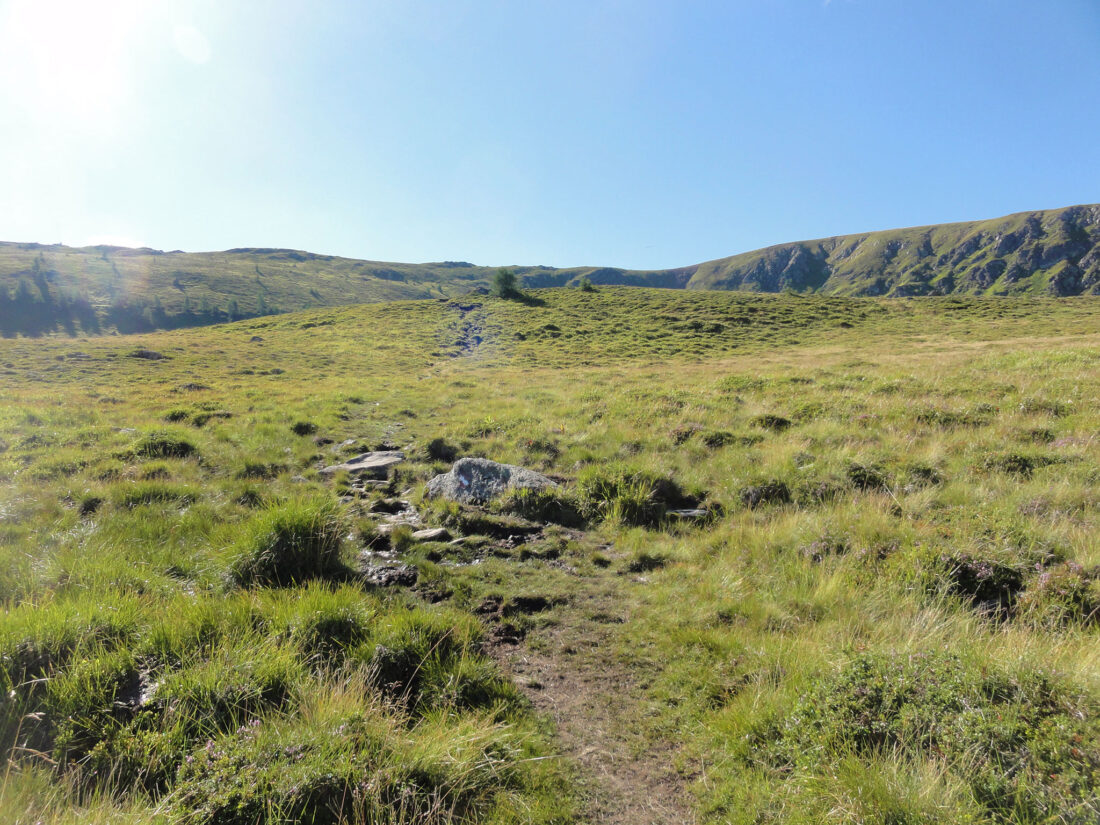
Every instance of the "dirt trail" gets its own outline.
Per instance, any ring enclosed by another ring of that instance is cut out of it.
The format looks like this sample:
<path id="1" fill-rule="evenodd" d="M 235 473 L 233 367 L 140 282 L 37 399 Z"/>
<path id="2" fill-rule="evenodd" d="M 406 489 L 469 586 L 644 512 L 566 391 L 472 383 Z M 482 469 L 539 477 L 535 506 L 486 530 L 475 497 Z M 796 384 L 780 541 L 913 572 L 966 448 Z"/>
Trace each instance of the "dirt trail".
<path id="1" fill-rule="evenodd" d="M 448 304 L 448 308 L 456 310 L 458 314 L 458 322 L 453 330 L 456 338 L 453 344 L 458 350 L 453 357 L 471 357 L 475 355 L 482 343 L 484 336 L 483 328 L 478 320 L 467 317 L 470 312 L 481 309 L 481 304 L 475 303 L 464 304 L 456 300 Z"/>
<path id="2" fill-rule="evenodd" d="M 655 743 L 645 740 L 640 717 L 647 707 L 641 682 L 646 677 L 608 653 L 608 643 L 617 628 L 630 620 L 617 593 L 617 583 L 608 578 L 597 581 L 589 592 L 578 593 L 558 624 L 541 630 L 519 645 L 495 645 L 493 654 L 531 700 L 539 712 L 554 720 L 562 753 L 578 765 L 583 822 L 599 825 L 682 825 L 696 821 L 686 780 L 673 768 L 674 747 L 667 743 Z"/>

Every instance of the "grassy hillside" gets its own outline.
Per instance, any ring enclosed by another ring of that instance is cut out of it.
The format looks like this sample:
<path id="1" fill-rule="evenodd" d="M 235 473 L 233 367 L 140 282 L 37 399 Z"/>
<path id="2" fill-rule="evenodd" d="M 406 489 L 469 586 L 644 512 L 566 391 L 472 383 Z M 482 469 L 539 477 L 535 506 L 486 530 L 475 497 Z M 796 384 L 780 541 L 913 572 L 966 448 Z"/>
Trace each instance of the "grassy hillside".
<path id="1" fill-rule="evenodd" d="M 238 249 L 206 254 L 111 247 L 74 248 L 0 242 L 0 335 L 117 331 L 130 332 L 201 325 L 309 308 L 394 300 L 455 296 L 488 286 L 496 269 L 459 262 L 408 264 L 371 262 L 280 249 Z M 776 292 L 787 290 L 843 295 L 1029 294 L 1059 296 L 1096 293 L 1100 288 L 1100 207 L 1090 206 L 1020 214 L 994 220 L 845 236 L 783 245 L 674 270 L 631 271 L 614 268 L 515 267 L 527 287 L 575 286 L 583 277 L 598 285 Z"/>
<path id="2" fill-rule="evenodd" d="M 467 298 L 338 308 L 125 338 L 0 340 L 0 675 L 1 821 L 14 823 L 667 822 L 1094 823 L 1100 814 L 1100 445 L 1100 304 L 1095 300 L 865 299 L 607 289 L 535 291 L 527 302 Z M 484 456 L 549 473 L 562 487 L 541 497 L 512 496 L 478 509 L 425 499 L 424 483 L 458 456 Z M 318 472 L 325 465 L 373 447 L 402 448 L 410 459 L 379 486 Z M 404 506 L 463 541 L 414 541 L 409 527 L 383 530 Z M 667 510 L 690 502 L 708 515 L 679 521 Z"/>
<path id="3" fill-rule="evenodd" d="M 1100 206 L 1092 205 L 1045 211 L 1021 213 L 993 220 L 939 225 L 844 236 L 781 245 L 703 264 L 696 268 L 688 286 L 703 289 L 742 289 L 773 292 L 788 288 L 842 295 L 883 295 L 904 296 L 960 293 L 998 295 L 1017 294 L 1070 295 L 1100 293 Z"/>

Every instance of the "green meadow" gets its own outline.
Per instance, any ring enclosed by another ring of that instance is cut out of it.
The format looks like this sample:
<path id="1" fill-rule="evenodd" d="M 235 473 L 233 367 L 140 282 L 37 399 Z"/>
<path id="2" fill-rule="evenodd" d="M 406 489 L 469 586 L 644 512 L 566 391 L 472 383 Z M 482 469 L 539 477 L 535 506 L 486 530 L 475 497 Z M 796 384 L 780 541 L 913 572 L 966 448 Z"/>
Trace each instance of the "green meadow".
<path id="1" fill-rule="evenodd" d="M 631 823 L 1096 823 L 1100 811 L 1100 305 L 1095 299 L 856 298 L 603 288 L 530 290 L 522 301 L 479 296 L 322 309 L 157 334 L 0 339 L 0 822 L 31 823 Z M 479 508 L 426 498 L 425 483 L 464 455 L 531 467 L 560 483 L 542 494 L 510 494 Z M 376 485 L 320 468 L 372 449 L 401 449 L 408 459 Z M 372 574 L 380 563 L 411 573 L 399 584 Z M 446 527 L 449 539 L 417 541 L 419 527 Z M 412 509 L 417 524 L 390 529 L 392 513 Z"/>

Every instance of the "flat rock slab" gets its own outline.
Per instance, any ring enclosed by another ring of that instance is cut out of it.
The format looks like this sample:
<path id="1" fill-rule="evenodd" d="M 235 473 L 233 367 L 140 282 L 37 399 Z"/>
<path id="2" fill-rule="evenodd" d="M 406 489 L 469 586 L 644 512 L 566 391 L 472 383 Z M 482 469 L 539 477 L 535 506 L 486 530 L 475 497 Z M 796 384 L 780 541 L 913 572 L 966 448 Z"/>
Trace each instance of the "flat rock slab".
<path id="1" fill-rule="evenodd" d="M 504 464 L 481 458 L 463 458 L 454 463 L 450 472 L 435 477 L 427 484 L 427 494 L 430 499 L 440 497 L 463 503 L 482 504 L 510 489 L 540 489 L 559 486 L 550 479 L 536 472 L 518 466 Z"/>
<path id="2" fill-rule="evenodd" d="M 416 531 L 412 533 L 412 538 L 417 541 L 427 542 L 432 541 L 441 542 L 450 541 L 452 537 L 448 530 L 444 528 L 430 528 Z"/>
<path id="3" fill-rule="evenodd" d="M 701 521 L 707 519 L 710 514 L 708 510 L 704 509 L 680 509 L 667 511 L 666 515 L 671 518 L 687 521 Z"/>
<path id="4" fill-rule="evenodd" d="M 333 474 L 341 471 L 345 471 L 353 475 L 363 475 L 378 479 L 384 479 L 388 475 L 390 468 L 406 460 L 402 451 L 381 451 L 379 452 L 369 452 L 354 457 L 342 463 L 329 466 L 322 469 L 321 474 Z"/>

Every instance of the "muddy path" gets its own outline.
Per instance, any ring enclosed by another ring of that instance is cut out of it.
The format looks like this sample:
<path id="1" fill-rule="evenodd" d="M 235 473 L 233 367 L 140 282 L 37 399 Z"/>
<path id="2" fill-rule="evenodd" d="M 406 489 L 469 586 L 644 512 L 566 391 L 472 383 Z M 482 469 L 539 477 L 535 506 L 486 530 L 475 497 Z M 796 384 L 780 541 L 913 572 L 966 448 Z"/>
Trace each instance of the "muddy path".
<path id="1" fill-rule="evenodd" d="M 561 754 L 577 766 L 578 796 L 581 802 L 581 822 L 597 825 L 683 825 L 697 822 L 688 788 L 692 777 L 682 775 L 675 769 L 675 745 L 647 738 L 644 715 L 649 711 L 645 689 L 654 665 L 630 661 L 617 638 L 632 621 L 618 581 L 611 573 L 593 580 L 573 598 L 556 623 L 541 628 L 518 643 L 495 643 L 491 648 L 492 654 L 539 711 L 554 723 Z"/>

